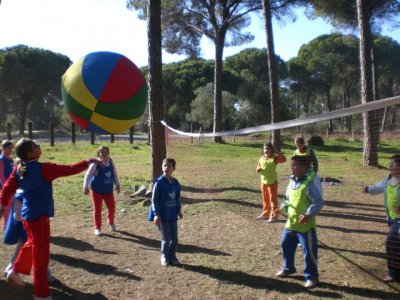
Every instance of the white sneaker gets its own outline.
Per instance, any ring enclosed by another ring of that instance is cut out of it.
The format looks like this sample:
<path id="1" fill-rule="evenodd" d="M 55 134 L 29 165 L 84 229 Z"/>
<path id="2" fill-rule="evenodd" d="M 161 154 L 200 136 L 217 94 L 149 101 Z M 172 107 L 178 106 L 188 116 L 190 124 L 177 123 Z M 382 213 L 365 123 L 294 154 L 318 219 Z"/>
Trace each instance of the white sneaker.
<path id="1" fill-rule="evenodd" d="M 8 264 L 4 271 L 4 276 L 6 277 L 8 273 L 11 269 L 12 268 L 12 264 L 10 264 L 12 263 Z"/>
<path id="2" fill-rule="evenodd" d="M 304 285 L 305 288 L 312 288 L 316 286 L 317 284 L 317 280 L 307 280 L 305 284 Z"/>
<path id="3" fill-rule="evenodd" d="M 110 231 L 112 232 L 116 232 L 117 230 L 116 225 L 114 224 L 110 224 L 109 227 L 110 227 Z"/>
<path id="4" fill-rule="evenodd" d="M 24 287 L 25 285 L 26 284 L 22 281 L 17 272 L 16 272 L 12 269 L 7 273 L 6 280 L 7 282 L 17 287 Z"/>
<path id="5" fill-rule="evenodd" d="M 94 231 L 94 235 L 99 236 L 101 235 L 101 230 L 96 228 Z"/>
<path id="6" fill-rule="evenodd" d="M 163 254 L 161 257 L 161 265 L 164 266 L 168 266 L 169 264 L 169 263 L 165 256 Z"/>

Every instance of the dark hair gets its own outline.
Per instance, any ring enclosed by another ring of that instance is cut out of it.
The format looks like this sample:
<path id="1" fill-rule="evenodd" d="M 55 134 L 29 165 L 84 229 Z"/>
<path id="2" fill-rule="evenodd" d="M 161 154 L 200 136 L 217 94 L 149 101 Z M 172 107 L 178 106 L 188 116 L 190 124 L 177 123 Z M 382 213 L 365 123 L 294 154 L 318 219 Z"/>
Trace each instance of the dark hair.
<path id="1" fill-rule="evenodd" d="M 305 141 L 303 137 L 301 136 L 297 136 L 295 139 L 295 143 L 296 143 L 300 144 L 305 145 Z"/>
<path id="2" fill-rule="evenodd" d="M 22 139 L 18 140 L 15 146 L 15 152 L 17 157 L 20 161 L 18 162 L 17 167 L 18 172 L 22 178 L 27 175 L 28 171 L 24 162 L 24 160 L 28 160 L 28 153 L 33 151 L 36 145 L 31 139 L 25 138 L 20 138 Z"/>
<path id="3" fill-rule="evenodd" d="M 393 155 L 390 159 L 395 163 L 399 165 L 400 165 L 400 154 L 395 154 L 397 155 Z"/>
<path id="4" fill-rule="evenodd" d="M 274 154 L 275 150 L 273 145 L 270 141 L 269 143 L 264 143 L 263 148 L 265 147 L 269 147 L 272 151 Z"/>
<path id="5" fill-rule="evenodd" d="M 107 150 L 108 154 L 110 153 L 109 147 L 105 146 L 100 146 L 97 151 L 97 156 L 99 156 L 100 152 L 100 151 L 105 150 Z"/>
<path id="6" fill-rule="evenodd" d="M 35 147 L 35 143 L 30 139 L 26 138 L 20 138 L 22 139 L 18 140 L 15 146 L 15 150 L 16 156 L 22 160 L 27 160 L 28 158 L 28 153 L 33 151 Z"/>
<path id="7" fill-rule="evenodd" d="M 166 158 L 163 160 L 163 164 L 164 163 L 168 162 L 169 163 L 174 167 L 176 167 L 176 162 L 174 158 Z"/>
<path id="8" fill-rule="evenodd" d="M 311 166 L 311 160 L 310 156 L 296 155 L 292 157 L 291 156 L 291 160 L 297 162 L 299 165 L 309 167 Z"/>
<path id="9" fill-rule="evenodd" d="M 9 140 L 4 140 L 1 142 L 1 146 L 2 150 L 3 150 L 8 147 L 14 144 Z"/>

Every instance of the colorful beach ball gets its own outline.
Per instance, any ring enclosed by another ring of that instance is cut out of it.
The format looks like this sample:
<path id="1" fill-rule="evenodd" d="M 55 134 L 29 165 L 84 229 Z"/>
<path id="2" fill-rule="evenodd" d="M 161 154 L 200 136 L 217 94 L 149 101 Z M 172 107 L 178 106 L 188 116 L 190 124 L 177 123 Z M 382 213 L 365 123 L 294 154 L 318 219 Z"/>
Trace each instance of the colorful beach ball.
<path id="1" fill-rule="evenodd" d="M 147 101 L 147 86 L 144 76 L 140 70 L 136 65 L 123 55 L 111 52 L 94 52 L 85 56 L 78 61 L 71 65 L 62 77 L 61 91 L 64 104 L 69 115 L 73 122 L 83 129 L 92 132 L 102 134 L 118 134 L 123 132 L 133 126 L 140 118 L 143 114 Z"/>

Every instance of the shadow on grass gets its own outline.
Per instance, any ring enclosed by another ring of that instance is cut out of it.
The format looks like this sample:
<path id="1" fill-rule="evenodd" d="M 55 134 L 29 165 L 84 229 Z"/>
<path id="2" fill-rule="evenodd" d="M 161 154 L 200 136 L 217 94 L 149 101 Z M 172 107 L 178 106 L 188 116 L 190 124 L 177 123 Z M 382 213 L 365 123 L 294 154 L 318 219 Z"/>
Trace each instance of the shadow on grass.
<path id="1" fill-rule="evenodd" d="M 116 239 L 122 239 L 127 241 L 141 244 L 146 246 L 152 248 L 160 249 L 160 240 L 151 239 L 123 231 L 119 231 L 119 233 L 129 238 L 112 235 L 108 236 Z M 220 251 L 215 250 L 196 246 L 192 245 L 178 244 L 178 253 L 204 253 L 209 255 L 220 256 L 231 256 L 231 254 Z"/>
<path id="2" fill-rule="evenodd" d="M 310 292 L 303 287 L 303 276 L 292 276 L 291 279 L 298 279 L 301 283 L 297 284 L 292 282 L 266 277 L 248 274 L 241 271 L 231 271 L 220 269 L 216 269 L 202 266 L 182 264 L 181 269 L 206 275 L 229 284 L 233 284 L 240 285 L 255 289 L 260 289 L 268 291 L 275 291 L 287 294 L 306 293 Z M 341 295 L 336 292 L 316 291 L 312 293 L 321 297 L 340 298 Z"/>
<path id="3" fill-rule="evenodd" d="M 335 254 L 342 253 L 346 252 L 360 255 L 361 256 L 365 256 L 372 257 L 380 259 L 386 260 L 386 254 L 382 252 L 368 251 L 362 251 L 347 249 L 330 247 L 325 244 L 321 243 L 319 246 L 320 249 L 324 249 L 326 250 L 335 252 Z M 356 265 L 354 262 L 352 263 L 355 265 Z M 378 279 L 380 278 L 375 277 Z"/>
<path id="4" fill-rule="evenodd" d="M 51 293 L 53 299 L 62 300 L 66 299 L 70 300 L 71 299 L 99 300 L 108 299 L 100 293 L 90 294 L 92 293 L 84 293 L 80 291 L 71 288 L 67 286 L 60 282 L 58 282 L 50 285 Z M 0 299 L 21 300 L 32 299 L 33 290 L 33 286 L 27 282 L 25 288 L 15 288 L 6 283 L 3 279 L 0 282 Z"/>
<path id="5" fill-rule="evenodd" d="M 240 191 L 245 192 L 260 193 L 260 189 L 255 189 L 244 187 L 236 187 L 238 186 L 232 187 L 226 187 L 206 188 L 201 188 L 189 186 L 184 186 L 183 184 L 182 189 L 182 191 L 194 193 L 219 193 L 227 191 Z"/>
<path id="6" fill-rule="evenodd" d="M 125 277 L 132 280 L 141 280 L 141 278 L 137 276 L 131 274 L 118 271 L 114 266 L 105 264 L 90 262 L 86 260 L 75 258 L 69 256 L 58 254 L 51 254 L 50 257 L 53 260 L 65 265 L 83 269 L 88 272 L 95 274 L 110 275 L 114 276 Z"/>
<path id="7" fill-rule="evenodd" d="M 334 288 L 340 290 L 342 290 L 348 293 L 363 296 L 367 298 L 380 299 L 399 299 L 400 288 L 390 283 L 383 282 L 381 278 L 380 278 L 370 270 L 366 269 L 365 267 L 358 264 L 352 259 L 346 257 L 342 252 L 347 252 L 358 253 L 358 251 L 344 249 L 340 249 L 331 247 L 324 243 L 319 240 L 320 248 L 330 251 L 344 260 L 348 263 L 354 266 L 360 270 L 367 275 L 371 277 L 392 289 L 395 293 L 380 291 L 368 290 L 361 288 L 352 287 L 338 286 L 327 283 L 323 284 L 330 288 Z M 380 255 L 386 256 L 382 253 L 370 252 L 360 252 L 360 255 L 368 255 L 376 257 L 385 259 L 385 257 L 380 257 Z"/>
<path id="8" fill-rule="evenodd" d="M 398 299 L 399 296 L 397 292 L 389 292 L 372 290 L 372 289 L 352 287 L 340 286 L 329 283 L 320 282 L 317 288 L 310 290 L 303 288 L 304 280 L 302 276 L 292 276 L 289 278 L 299 280 L 301 284 L 294 283 L 283 279 L 277 279 L 266 277 L 252 275 L 239 271 L 231 271 L 220 269 L 215 269 L 202 266 L 182 264 L 181 268 L 185 270 L 195 272 L 209 276 L 226 283 L 240 285 L 256 289 L 262 289 L 268 291 L 274 291 L 290 295 L 303 293 L 322 298 L 333 298 L 338 299 L 343 297 L 342 293 L 360 296 L 371 299 Z M 395 287 L 389 285 L 393 290 L 398 291 Z M 320 289 L 327 289 L 331 291 L 325 291 Z"/>
<path id="9" fill-rule="evenodd" d="M 326 200 L 328 201 L 324 201 L 324 206 L 329 206 L 341 208 L 350 209 L 367 209 L 370 211 L 384 211 L 383 204 L 374 204 L 360 203 L 354 202 L 342 201 Z"/>
<path id="10" fill-rule="evenodd" d="M 105 254 L 116 254 L 115 252 L 109 251 L 99 250 L 95 248 L 92 244 L 73 238 L 68 237 L 56 236 L 52 236 L 51 239 L 51 243 L 58 246 L 75 250 L 82 251 L 90 251 Z"/>
<path id="11" fill-rule="evenodd" d="M 222 199 L 214 199 L 216 198 L 208 199 L 198 199 L 185 197 L 181 197 L 182 203 L 183 204 L 193 204 L 200 203 L 215 202 L 219 202 L 228 204 L 232 204 L 239 205 L 244 207 L 257 208 L 262 209 L 262 205 L 261 201 L 263 200 L 260 200 L 260 204 L 239 200 L 232 199 L 228 198 Z"/>
<path id="12" fill-rule="evenodd" d="M 327 217 L 344 219 L 349 220 L 354 220 L 371 222 L 382 223 L 386 223 L 386 218 L 385 220 L 383 216 L 378 216 L 367 214 L 354 213 L 354 214 L 350 213 L 346 213 L 333 211 L 325 210 L 323 209 L 320 213 L 319 215 L 322 216 Z"/>
<path id="13" fill-rule="evenodd" d="M 361 229 L 347 228 L 335 226 L 327 226 L 319 224 L 318 223 L 318 228 L 323 228 L 329 230 L 333 230 L 346 233 L 361 234 L 366 234 L 370 235 L 370 234 L 386 236 L 388 234 L 383 232 L 370 230 Z"/>

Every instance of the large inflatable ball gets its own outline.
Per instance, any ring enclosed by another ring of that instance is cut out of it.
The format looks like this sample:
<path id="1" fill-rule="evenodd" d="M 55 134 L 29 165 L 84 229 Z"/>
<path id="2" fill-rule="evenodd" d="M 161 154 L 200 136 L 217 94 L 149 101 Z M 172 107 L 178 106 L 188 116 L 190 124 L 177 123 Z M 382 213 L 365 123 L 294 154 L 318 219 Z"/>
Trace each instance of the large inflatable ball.
<path id="1" fill-rule="evenodd" d="M 102 134 L 118 134 L 123 132 L 132 126 L 139 120 L 143 113 L 147 102 L 147 87 L 145 79 L 143 75 L 136 65 L 123 55 L 111 52 L 95 52 L 87 55 L 75 63 L 71 65 L 62 77 L 61 91 L 64 104 L 69 115 L 73 122 L 83 129 L 92 132 Z"/>

